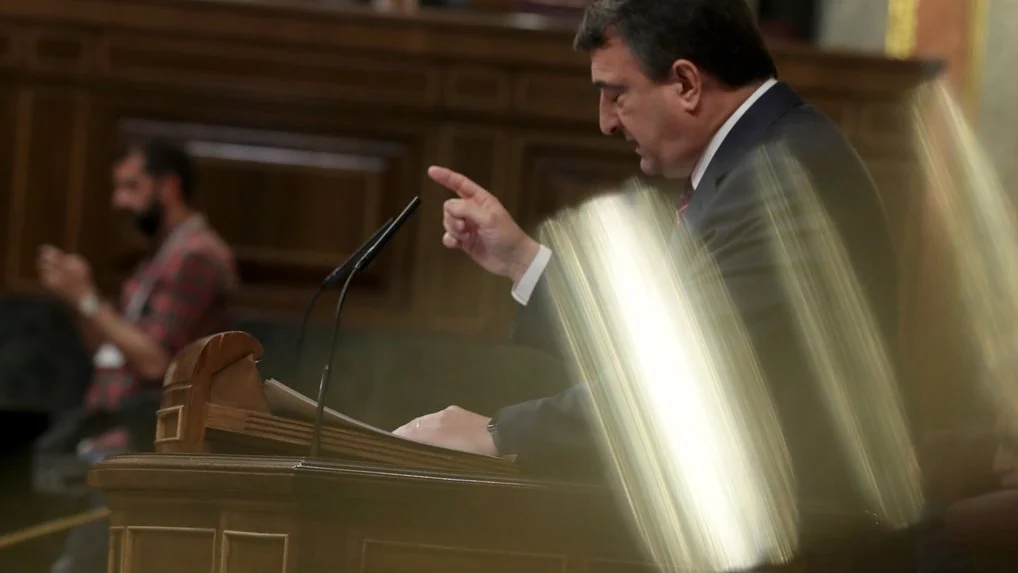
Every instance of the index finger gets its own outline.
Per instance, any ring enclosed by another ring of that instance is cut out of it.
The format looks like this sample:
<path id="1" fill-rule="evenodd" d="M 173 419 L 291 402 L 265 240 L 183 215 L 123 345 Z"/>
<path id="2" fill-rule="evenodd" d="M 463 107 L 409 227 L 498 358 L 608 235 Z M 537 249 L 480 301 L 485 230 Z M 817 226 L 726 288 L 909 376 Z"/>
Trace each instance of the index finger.
<path id="1" fill-rule="evenodd" d="M 489 193 L 485 189 L 474 182 L 465 176 L 461 174 L 446 168 L 438 166 L 433 166 L 428 169 L 428 174 L 431 179 L 454 192 L 462 198 L 467 199 L 480 195 Z"/>

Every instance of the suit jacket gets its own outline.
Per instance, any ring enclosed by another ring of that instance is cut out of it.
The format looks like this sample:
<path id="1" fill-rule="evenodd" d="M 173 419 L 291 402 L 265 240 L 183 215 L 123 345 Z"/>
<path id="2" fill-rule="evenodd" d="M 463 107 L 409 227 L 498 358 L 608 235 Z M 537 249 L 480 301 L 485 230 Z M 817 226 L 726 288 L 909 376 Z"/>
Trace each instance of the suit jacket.
<path id="1" fill-rule="evenodd" d="M 800 98 L 788 85 L 779 82 L 764 94 L 735 125 L 708 166 L 685 211 L 683 221 L 703 243 L 718 268 L 736 310 L 740 313 L 778 410 L 803 495 L 827 500 L 847 498 L 848 482 L 821 399 L 810 379 L 809 361 L 796 339 L 798 335 L 771 250 L 774 226 L 767 223 L 754 172 L 756 152 L 779 143 L 795 157 L 811 177 L 823 206 L 827 209 L 843 239 L 871 307 L 875 310 L 886 341 L 893 349 L 897 328 L 897 270 L 889 231 L 875 187 L 858 154 L 832 121 Z M 509 406 L 495 413 L 499 445 L 504 452 L 517 454 L 519 462 L 532 471 L 551 473 L 588 473 L 597 469 L 597 446 L 587 425 L 587 390 L 580 385 L 550 397 Z M 519 341 L 545 347 L 556 344 L 544 316 L 547 296 L 540 284 L 519 317 L 514 335 Z M 813 230 L 805 217 L 797 217 L 787 231 L 809 240 Z M 814 267 L 823 262 L 809 254 L 791 264 Z"/>

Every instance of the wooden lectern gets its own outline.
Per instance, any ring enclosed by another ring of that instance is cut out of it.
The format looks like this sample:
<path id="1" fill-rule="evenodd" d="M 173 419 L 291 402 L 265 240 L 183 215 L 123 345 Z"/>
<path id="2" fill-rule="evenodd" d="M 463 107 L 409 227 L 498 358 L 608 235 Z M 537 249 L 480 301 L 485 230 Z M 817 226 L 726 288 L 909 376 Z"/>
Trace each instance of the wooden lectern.
<path id="1" fill-rule="evenodd" d="M 307 455 L 313 432 L 313 413 L 296 420 L 273 411 L 256 364 L 264 352 L 257 340 L 243 332 L 227 332 L 196 341 L 181 351 L 164 377 L 164 393 L 161 409 L 157 412 L 155 444 L 157 453 L 202 453 Z M 409 468 L 504 473 L 515 473 L 515 467 L 509 459 L 473 455 L 413 443 L 343 417 L 323 427 L 321 444 L 325 457 L 358 460 Z M 282 388 L 280 384 L 273 382 L 273 387 Z"/>
<path id="2" fill-rule="evenodd" d="M 331 459 L 302 459 L 310 439 L 311 423 L 272 413 L 255 367 L 262 346 L 245 333 L 232 332 L 198 340 L 182 352 L 166 374 L 163 404 L 159 412 L 155 453 L 115 457 L 95 467 L 88 482 L 102 492 L 110 509 L 110 572 L 317 573 L 337 572 L 406 573 L 463 573 L 513 571 L 532 573 L 629 573 L 653 571 L 630 532 L 626 518 L 607 487 L 549 482 L 515 475 L 511 460 L 473 456 L 412 444 L 352 423 L 330 425 L 321 444 Z M 806 552 L 780 570 L 809 573 L 907 571 L 912 547 L 901 535 L 892 534 L 864 518 L 820 508 L 803 508 L 802 543 Z"/>

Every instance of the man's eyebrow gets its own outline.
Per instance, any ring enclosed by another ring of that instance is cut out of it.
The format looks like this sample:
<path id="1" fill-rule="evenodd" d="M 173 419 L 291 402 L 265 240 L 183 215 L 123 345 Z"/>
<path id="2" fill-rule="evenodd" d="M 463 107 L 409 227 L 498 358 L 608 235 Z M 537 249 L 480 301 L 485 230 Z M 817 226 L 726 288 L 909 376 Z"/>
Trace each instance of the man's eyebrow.
<path id="1" fill-rule="evenodd" d="M 598 80 L 593 82 L 594 87 L 600 90 L 622 90 L 622 86 L 603 81 L 604 80 Z"/>

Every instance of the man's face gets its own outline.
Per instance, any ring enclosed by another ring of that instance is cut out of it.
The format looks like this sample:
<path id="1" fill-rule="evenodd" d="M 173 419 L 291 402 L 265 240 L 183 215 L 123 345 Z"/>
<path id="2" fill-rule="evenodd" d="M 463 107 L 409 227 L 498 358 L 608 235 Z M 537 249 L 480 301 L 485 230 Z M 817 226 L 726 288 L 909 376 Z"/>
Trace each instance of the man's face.
<path id="1" fill-rule="evenodd" d="M 997 423 L 997 432 L 1000 439 L 998 449 L 994 461 L 994 470 L 1001 479 L 1001 485 L 1005 488 L 1013 488 L 1018 489 L 1018 420 L 1001 415 Z"/>
<path id="2" fill-rule="evenodd" d="M 113 204 L 115 208 L 129 213 L 136 228 L 148 237 L 156 237 L 164 228 L 166 179 L 156 180 L 145 170 L 144 157 L 136 152 L 121 161 L 114 167 L 114 183 Z"/>
<path id="3" fill-rule="evenodd" d="M 607 44 L 591 53 L 591 73 L 593 83 L 600 89 L 599 122 L 601 131 L 607 135 L 619 133 L 635 144 L 642 171 L 648 175 L 660 175 L 671 178 L 688 176 L 707 144 L 710 136 L 700 113 L 700 87 L 698 73 L 692 65 L 682 59 L 676 67 L 679 72 L 661 81 L 653 81 L 644 72 L 638 60 L 626 45 L 615 36 Z"/>
<path id="4" fill-rule="evenodd" d="M 116 163 L 113 169 L 113 189 L 112 203 L 114 208 L 138 216 L 150 210 L 156 199 L 157 190 L 154 179 L 146 172 L 144 158 L 140 153 L 133 153 Z"/>

